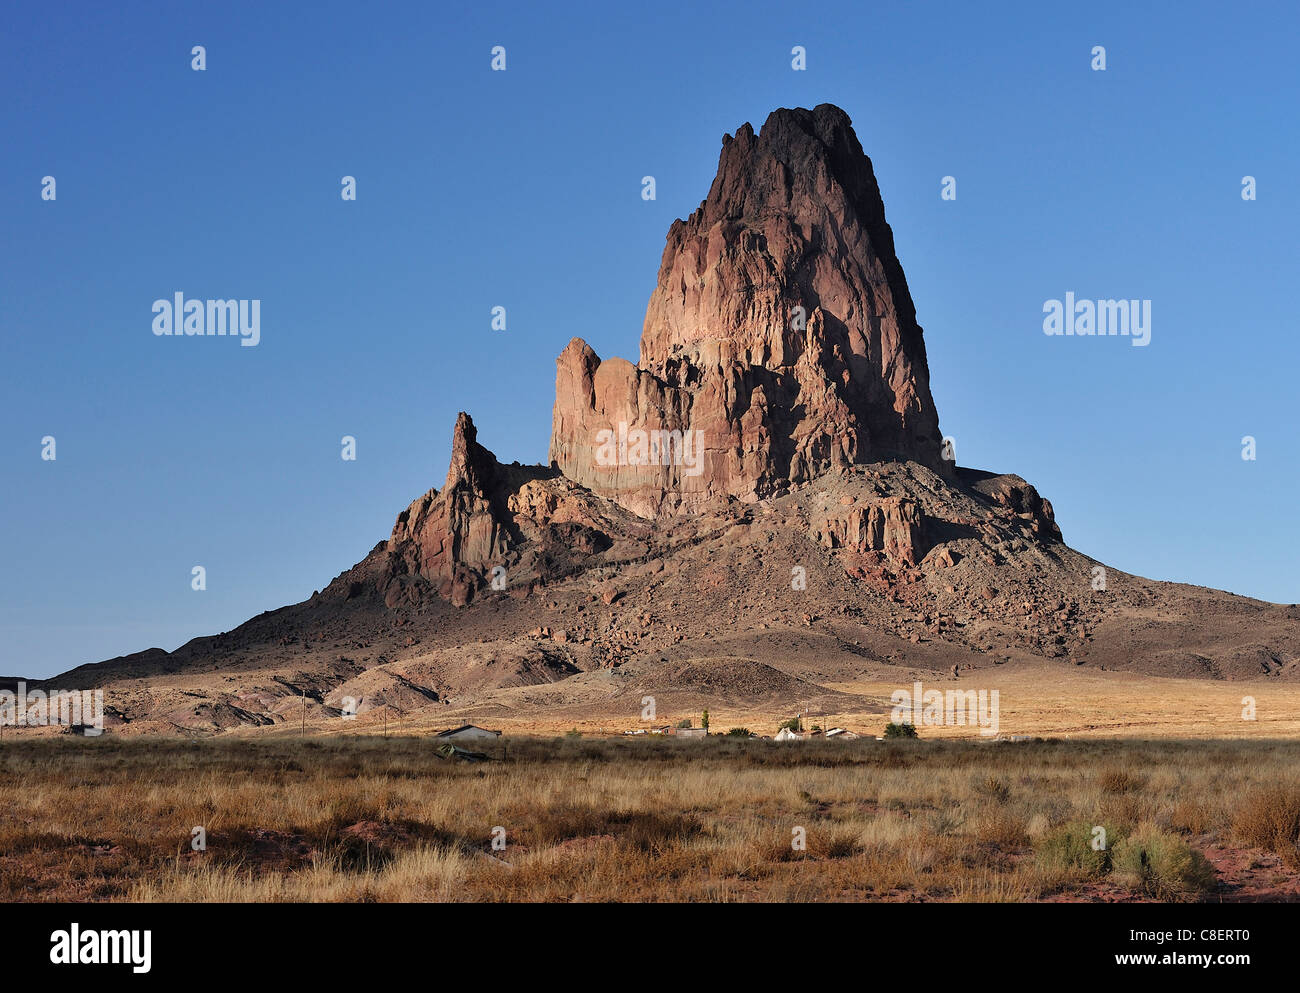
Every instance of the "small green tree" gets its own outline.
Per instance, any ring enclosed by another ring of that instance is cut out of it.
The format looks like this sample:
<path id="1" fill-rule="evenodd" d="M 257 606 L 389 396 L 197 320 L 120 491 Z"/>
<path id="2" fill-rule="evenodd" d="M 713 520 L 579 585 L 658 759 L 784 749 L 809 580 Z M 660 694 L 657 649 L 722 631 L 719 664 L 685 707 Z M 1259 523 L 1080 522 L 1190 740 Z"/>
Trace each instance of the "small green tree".
<path id="1" fill-rule="evenodd" d="M 710 726 L 708 710 L 704 709 L 702 716 L 702 727 L 707 735 Z"/>
<path id="2" fill-rule="evenodd" d="M 677 722 L 675 726 L 680 729 L 683 728 L 692 728 L 692 720 L 689 718 L 683 718 Z"/>
<path id="3" fill-rule="evenodd" d="M 915 727 L 908 723 L 894 723 L 892 722 L 886 725 L 884 732 L 884 737 L 888 739 L 895 738 L 916 739 L 918 735 Z"/>
<path id="4" fill-rule="evenodd" d="M 788 729 L 792 731 L 799 732 L 803 730 L 800 717 L 795 717 L 781 723 L 777 730 Z"/>
<path id="5" fill-rule="evenodd" d="M 752 732 L 748 728 L 740 727 L 733 727 L 726 732 L 726 736 L 742 738 L 748 738 L 752 736 Z"/>

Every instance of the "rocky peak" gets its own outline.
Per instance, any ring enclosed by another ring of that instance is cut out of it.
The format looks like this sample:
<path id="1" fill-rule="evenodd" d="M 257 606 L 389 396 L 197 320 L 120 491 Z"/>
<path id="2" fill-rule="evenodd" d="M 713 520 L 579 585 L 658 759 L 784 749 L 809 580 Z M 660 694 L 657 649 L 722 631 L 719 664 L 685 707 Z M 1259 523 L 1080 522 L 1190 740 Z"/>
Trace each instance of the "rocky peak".
<path id="1" fill-rule="evenodd" d="M 700 509 L 723 498 L 756 499 L 838 467 L 903 456 L 946 473 L 922 336 L 871 166 L 843 110 L 823 104 L 813 110 L 775 110 L 757 135 L 748 124 L 724 140 L 716 177 L 705 201 L 685 220 L 672 225 L 646 315 L 638 364 L 600 358 L 577 338 L 557 361 L 557 390 L 551 447 L 551 462 L 579 483 L 644 516 Z M 620 440 L 613 457 L 600 443 L 612 434 Z M 635 448 L 637 430 L 651 435 L 644 449 Z"/>
<path id="2" fill-rule="evenodd" d="M 428 584 L 454 603 L 467 603 L 492 567 L 501 563 L 513 543 L 505 474 L 492 453 L 477 443 L 476 430 L 469 415 L 461 411 L 455 425 L 449 469 L 443 491 L 430 490 L 399 515 L 386 548 L 386 558 L 376 584 L 389 606 L 418 602 Z"/>
<path id="3" fill-rule="evenodd" d="M 460 411 L 454 428 L 451 455 L 444 491 L 451 491 L 460 488 L 482 495 L 490 485 L 498 465 L 494 455 L 477 442 L 477 432 L 470 415 Z"/>

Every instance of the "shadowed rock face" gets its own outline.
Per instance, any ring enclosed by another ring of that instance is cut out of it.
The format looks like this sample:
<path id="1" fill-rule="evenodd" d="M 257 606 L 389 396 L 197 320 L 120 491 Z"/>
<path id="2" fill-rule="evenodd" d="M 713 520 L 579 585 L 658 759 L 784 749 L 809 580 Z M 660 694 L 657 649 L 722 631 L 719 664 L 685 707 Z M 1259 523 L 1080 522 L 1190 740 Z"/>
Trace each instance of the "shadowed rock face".
<path id="1" fill-rule="evenodd" d="M 871 165 L 842 110 L 823 104 L 814 110 L 777 110 L 757 135 L 748 124 L 724 139 L 718 172 L 706 199 L 686 221 L 674 221 L 647 310 L 638 364 L 600 357 L 578 338 L 559 357 L 550 459 L 567 477 L 643 516 L 701 510 L 720 498 L 758 499 L 837 467 L 901 456 L 946 474 L 924 345 Z M 604 430 L 621 439 L 620 426 L 651 433 L 650 451 L 637 451 L 635 440 L 611 452 Z"/>

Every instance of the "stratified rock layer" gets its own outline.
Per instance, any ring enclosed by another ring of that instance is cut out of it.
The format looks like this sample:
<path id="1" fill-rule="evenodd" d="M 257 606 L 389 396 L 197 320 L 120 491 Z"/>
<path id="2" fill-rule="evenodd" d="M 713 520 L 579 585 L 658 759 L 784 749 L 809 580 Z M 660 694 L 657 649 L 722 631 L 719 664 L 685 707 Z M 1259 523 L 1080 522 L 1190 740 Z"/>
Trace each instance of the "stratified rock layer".
<path id="1" fill-rule="evenodd" d="M 567 477 L 643 516 L 702 509 L 721 498 L 758 499 L 837 467 L 901 456 L 946 473 L 922 336 L 871 165 L 842 109 L 823 104 L 814 110 L 775 110 L 757 136 L 748 124 L 724 140 L 717 176 L 701 208 L 672 226 L 647 311 L 637 366 L 618 358 L 602 361 L 586 343 L 575 337 L 558 359 L 550 459 Z"/>

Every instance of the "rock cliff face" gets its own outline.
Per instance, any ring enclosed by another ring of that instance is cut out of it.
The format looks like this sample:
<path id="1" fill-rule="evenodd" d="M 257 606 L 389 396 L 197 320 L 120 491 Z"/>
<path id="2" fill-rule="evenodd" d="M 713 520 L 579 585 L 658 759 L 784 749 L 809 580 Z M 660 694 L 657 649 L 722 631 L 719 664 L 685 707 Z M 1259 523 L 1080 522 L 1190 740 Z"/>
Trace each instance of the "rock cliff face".
<path id="1" fill-rule="evenodd" d="M 717 175 L 702 206 L 670 228 L 655 290 L 649 299 L 638 362 L 601 358 L 581 339 L 573 338 L 558 358 L 549 467 L 502 466 L 477 440 L 472 420 L 462 412 L 456 424 L 450 468 L 442 491 L 430 490 L 399 516 L 389 541 L 369 559 L 376 587 L 390 608 L 421 603 L 430 591 L 463 606 L 489 583 L 496 569 L 508 569 L 512 591 L 555 580 L 611 545 L 612 509 L 652 519 L 723 510 L 733 500 L 751 504 L 851 466 L 904 458 L 956 483 L 955 467 L 941 459 L 937 412 L 931 397 L 924 344 L 871 166 L 843 110 L 824 104 L 813 110 L 775 110 L 757 135 L 748 124 L 724 140 Z M 823 547 L 889 566 L 913 567 L 945 540 L 944 509 L 882 491 L 861 501 L 851 496 L 810 522 L 810 535 Z M 1019 477 L 977 474 L 967 481 L 981 497 L 1024 522 L 1040 542 L 1061 541 L 1049 503 Z"/>
<path id="2" fill-rule="evenodd" d="M 843 110 L 825 104 L 813 110 L 775 110 L 757 135 L 748 124 L 724 140 L 717 176 L 702 206 L 670 229 L 655 289 L 647 307 L 639 363 L 601 357 L 575 337 L 558 358 L 549 470 L 501 465 L 478 441 L 467 414 L 457 419 L 450 470 L 442 491 L 430 490 L 400 515 L 376 567 L 376 584 L 389 607 L 418 603 L 430 589 L 463 606 L 505 564 L 543 580 L 563 566 L 563 553 L 604 546 L 600 512 L 573 485 L 645 518 L 715 509 L 733 499 L 752 503 L 846 466 L 898 457 L 912 460 L 951 478 L 952 467 L 941 459 L 938 419 L 929 387 L 924 343 L 871 167 Z M 846 510 L 817 529 L 824 545 L 916 564 L 930 547 L 920 510 L 911 502 L 887 501 Z M 1033 491 L 1005 487 L 989 497 L 1042 523 L 1045 536 L 1054 525 Z"/>
<path id="3" fill-rule="evenodd" d="M 823 104 L 814 110 L 775 110 L 757 135 L 748 124 L 724 139 L 718 172 L 705 201 L 687 220 L 673 223 L 647 310 L 638 365 L 616 358 L 603 361 L 580 339 L 572 340 L 558 359 L 550 459 L 567 477 L 643 516 L 700 510 L 719 499 L 755 500 L 838 467 L 902 456 L 946 474 L 922 335 L 870 163 L 842 109 Z"/>
<path id="4" fill-rule="evenodd" d="M 448 476 L 442 490 L 431 489 L 399 514 L 387 543 L 382 543 L 345 578 L 349 589 L 361 593 L 371 582 L 389 608 L 420 605 L 433 593 L 462 607 L 496 580 L 498 589 L 525 596 L 536 585 L 569 573 L 582 558 L 605 550 L 612 541 L 602 528 L 610 526 L 612 512 L 637 519 L 592 495 L 545 466 L 501 465 L 492 453 L 477 442 L 477 432 L 469 415 L 461 412 L 455 425 Z"/>
<path id="5" fill-rule="evenodd" d="M 458 414 L 448 474 L 443 491 L 430 490 L 399 515 L 387 545 L 386 563 L 377 583 L 389 607 L 418 600 L 426 583 L 457 605 L 466 604 L 492 567 L 502 563 L 513 544 L 512 517 L 507 510 L 507 471 L 487 449 L 477 443 L 475 427 L 467 414 Z"/>
<path id="6" fill-rule="evenodd" d="M 887 559 L 906 565 L 914 565 L 921 561 L 930 546 L 923 527 L 923 515 L 916 502 L 905 497 L 892 497 L 868 504 L 842 507 L 838 513 L 828 515 L 815 529 L 813 537 L 829 549 L 846 549 L 859 553 L 876 551 L 884 554 Z"/>

